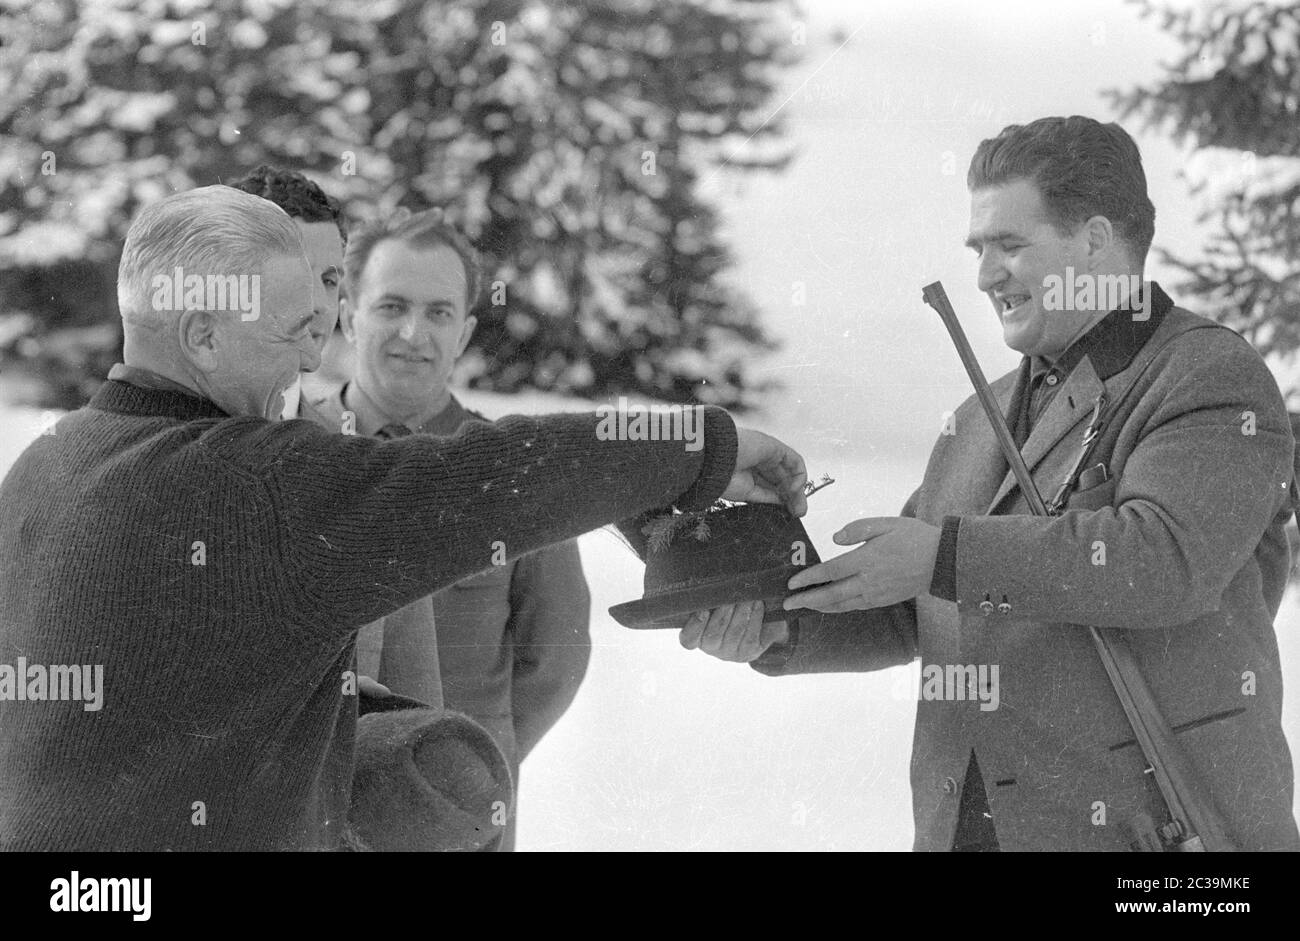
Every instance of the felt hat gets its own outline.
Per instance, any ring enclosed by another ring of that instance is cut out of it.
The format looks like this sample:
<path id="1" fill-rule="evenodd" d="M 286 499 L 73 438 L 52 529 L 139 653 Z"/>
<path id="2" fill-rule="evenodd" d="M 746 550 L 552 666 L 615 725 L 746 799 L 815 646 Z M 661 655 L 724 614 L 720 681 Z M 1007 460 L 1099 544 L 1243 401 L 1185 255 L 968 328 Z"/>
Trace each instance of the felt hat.
<path id="1" fill-rule="evenodd" d="M 728 604 L 761 600 L 767 603 L 766 621 L 794 619 L 796 611 L 782 611 L 781 604 L 790 593 L 786 583 L 796 572 L 821 561 L 801 521 L 781 506 L 765 504 L 738 504 L 707 512 L 677 517 L 665 535 L 662 524 L 658 536 L 633 546 L 646 564 L 642 599 L 613 606 L 608 612 L 625 627 L 644 629 L 682 627 L 691 613 Z"/>
<path id="2" fill-rule="evenodd" d="M 356 754 L 349 822 L 350 831 L 369 849 L 377 851 L 415 851 L 482 850 L 499 838 L 513 808 L 514 788 L 510 767 L 491 735 L 470 717 L 454 712 L 421 706 L 368 712 L 357 719 Z"/>

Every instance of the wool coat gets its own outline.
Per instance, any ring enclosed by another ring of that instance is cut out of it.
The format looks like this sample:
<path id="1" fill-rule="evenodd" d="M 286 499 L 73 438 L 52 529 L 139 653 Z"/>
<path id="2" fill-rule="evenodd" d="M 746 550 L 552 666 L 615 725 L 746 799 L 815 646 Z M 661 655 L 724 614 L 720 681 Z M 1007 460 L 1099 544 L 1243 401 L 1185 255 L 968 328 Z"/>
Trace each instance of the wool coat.
<path id="1" fill-rule="evenodd" d="M 928 595 L 887 608 L 803 620 L 785 645 L 771 648 L 753 666 L 768 675 L 876 669 L 921 660 L 922 676 L 958 680 L 920 688 L 911 763 L 915 850 L 951 849 L 965 772 L 973 752 L 982 771 L 998 840 L 1003 850 L 1127 850 L 1127 823 L 1143 812 L 1165 820 L 1161 799 L 1085 626 L 1119 629 L 1200 780 L 1227 823 L 1230 838 L 1244 849 L 1300 849 L 1292 808 L 1293 768 L 1281 724 L 1282 677 L 1273 626 L 1291 561 L 1283 527 L 1292 515 L 1294 440 L 1278 386 L 1258 354 L 1235 332 L 1174 306 L 1128 362 L 1105 362 L 1090 354 L 1077 363 L 1035 424 L 1021 452 L 1040 491 L 1049 499 L 1076 460 L 1098 396 L 1105 392 L 1113 410 L 1087 467 L 1105 464 L 1108 473 L 1088 472 L 1058 517 L 1033 517 L 976 398 L 967 399 L 932 452 L 922 483 L 903 512 L 936 525 L 959 517 L 951 597 Z M 999 378 L 991 388 L 1005 415 L 1021 393 L 1027 368 Z M 981 665 L 985 684 L 997 669 L 997 702 L 975 690 Z"/>

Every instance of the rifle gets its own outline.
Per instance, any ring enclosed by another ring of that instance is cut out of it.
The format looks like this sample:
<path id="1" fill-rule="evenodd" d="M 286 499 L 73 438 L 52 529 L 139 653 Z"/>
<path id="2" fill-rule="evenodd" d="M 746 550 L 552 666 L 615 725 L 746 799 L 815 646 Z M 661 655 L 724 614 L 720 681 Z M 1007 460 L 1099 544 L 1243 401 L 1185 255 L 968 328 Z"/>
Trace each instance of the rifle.
<path id="1" fill-rule="evenodd" d="M 1170 822 L 1157 830 L 1147 814 L 1139 814 L 1130 824 L 1140 850 L 1162 851 L 1165 846 L 1184 852 L 1235 851 L 1218 810 L 1196 784 L 1195 773 L 1160 710 L 1121 631 L 1088 626 L 1089 631 L 1103 665 L 1169 813 Z M 1074 477 L 1087 458 L 1100 432 L 1102 401 L 1098 405 L 1083 443 L 1083 450 L 1070 477 L 1054 497 L 1050 508 L 1044 503 L 940 282 L 923 287 L 923 301 L 938 313 L 950 335 L 1016 481 L 1036 516 L 1057 516 Z"/>

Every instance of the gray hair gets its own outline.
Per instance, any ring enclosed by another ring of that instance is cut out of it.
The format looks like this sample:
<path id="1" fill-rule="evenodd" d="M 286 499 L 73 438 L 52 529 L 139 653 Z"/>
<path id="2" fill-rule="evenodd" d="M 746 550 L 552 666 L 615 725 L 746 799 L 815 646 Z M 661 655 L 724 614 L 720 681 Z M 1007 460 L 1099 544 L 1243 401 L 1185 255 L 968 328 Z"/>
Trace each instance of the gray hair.
<path id="1" fill-rule="evenodd" d="M 224 185 L 206 186 L 173 195 L 143 209 L 128 230 L 119 267 L 117 287 L 119 310 L 124 321 L 150 326 L 157 325 L 164 310 L 153 304 L 155 278 L 161 274 L 170 278 L 178 266 L 187 275 L 226 277 L 259 274 L 268 258 L 304 254 L 300 235 L 291 218 L 275 203 Z"/>

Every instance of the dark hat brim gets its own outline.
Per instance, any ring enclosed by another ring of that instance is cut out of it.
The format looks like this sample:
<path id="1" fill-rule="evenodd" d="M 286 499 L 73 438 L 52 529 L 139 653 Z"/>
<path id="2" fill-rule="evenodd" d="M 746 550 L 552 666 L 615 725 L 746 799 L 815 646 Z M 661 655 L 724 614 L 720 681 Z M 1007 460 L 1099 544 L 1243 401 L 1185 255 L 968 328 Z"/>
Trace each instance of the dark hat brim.
<path id="1" fill-rule="evenodd" d="M 787 564 L 760 571 L 736 574 L 727 578 L 695 586 L 690 586 L 610 607 L 609 614 L 622 626 L 635 629 L 681 629 L 692 613 L 725 605 L 761 600 L 769 607 L 763 621 L 792 620 L 799 612 L 782 610 L 781 603 L 792 593 L 787 586 L 788 580 L 802 568 Z"/>

